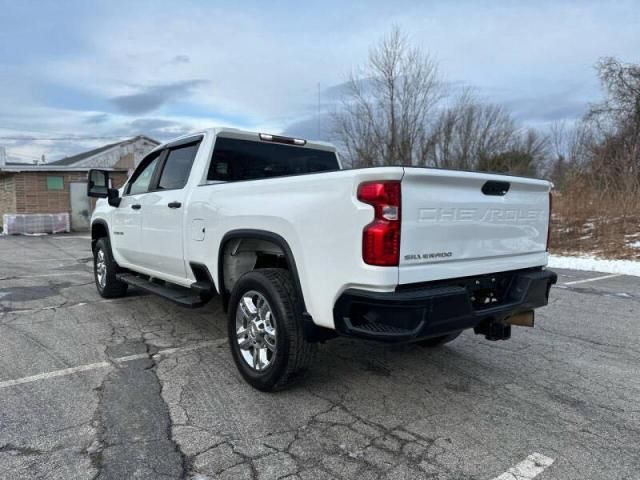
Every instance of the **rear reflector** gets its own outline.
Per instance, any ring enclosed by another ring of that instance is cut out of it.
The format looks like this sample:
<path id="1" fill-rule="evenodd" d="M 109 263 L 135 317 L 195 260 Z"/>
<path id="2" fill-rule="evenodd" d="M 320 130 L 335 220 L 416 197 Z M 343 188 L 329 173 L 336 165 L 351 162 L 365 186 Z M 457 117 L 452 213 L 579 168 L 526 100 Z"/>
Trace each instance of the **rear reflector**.
<path id="1" fill-rule="evenodd" d="M 363 261 L 369 265 L 382 266 L 397 266 L 399 262 L 401 214 L 401 186 L 399 181 L 382 181 L 378 182 L 369 182 L 358 185 L 357 199 L 374 207 L 374 220 L 364 228 L 362 244 L 363 252 Z"/>

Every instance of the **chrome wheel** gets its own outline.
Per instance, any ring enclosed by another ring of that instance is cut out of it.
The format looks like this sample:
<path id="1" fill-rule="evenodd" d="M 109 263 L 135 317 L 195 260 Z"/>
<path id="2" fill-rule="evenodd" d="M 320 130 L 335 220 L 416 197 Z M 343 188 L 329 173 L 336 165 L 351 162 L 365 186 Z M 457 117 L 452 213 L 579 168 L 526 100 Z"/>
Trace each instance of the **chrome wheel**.
<path id="1" fill-rule="evenodd" d="M 106 284 L 107 270 L 106 261 L 104 252 L 101 248 L 96 255 L 96 274 L 98 282 L 101 288 L 105 288 Z"/>
<path id="2" fill-rule="evenodd" d="M 236 337 L 242 357 L 249 366 L 256 370 L 263 370 L 274 361 L 276 353 L 276 327 L 271 308 L 267 300 L 261 293 L 252 290 L 245 293 L 240 299 L 236 313 Z"/>

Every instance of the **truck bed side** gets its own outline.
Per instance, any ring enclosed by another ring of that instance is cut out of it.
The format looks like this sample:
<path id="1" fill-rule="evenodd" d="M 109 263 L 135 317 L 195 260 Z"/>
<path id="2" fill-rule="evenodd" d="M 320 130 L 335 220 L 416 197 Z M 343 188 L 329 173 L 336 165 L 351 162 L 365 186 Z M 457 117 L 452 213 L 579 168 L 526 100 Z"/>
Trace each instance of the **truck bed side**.
<path id="1" fill-rule="evenodd" d="M 255 230 L 275 233 L 285 239 L 294 256 L 306 307 L 317 325 L 333 328 L 332 308 L 342 290 L 352 287 L 381 291 L 393 291 L 398 283 L 398 267 L 378 267 L 365 264 L 362 259 L 362 230 L 372 219 L 371 207 L 358 201 L 355 195 L 360 182 L 375 180 L 401 180 L 403 173 L 402 167 L 387 167 L 342 171 L 198 186 L 194 189 L 189 202 L 185 227 L 185 252 L 187 260 L 205 264 L 211 272 L 218 272 L 217 253 L 226 234 L 239 230 Z M 202 241 L 193 239 L 189 233 L 194 222 L 203 222 L 207 235 Z"/>

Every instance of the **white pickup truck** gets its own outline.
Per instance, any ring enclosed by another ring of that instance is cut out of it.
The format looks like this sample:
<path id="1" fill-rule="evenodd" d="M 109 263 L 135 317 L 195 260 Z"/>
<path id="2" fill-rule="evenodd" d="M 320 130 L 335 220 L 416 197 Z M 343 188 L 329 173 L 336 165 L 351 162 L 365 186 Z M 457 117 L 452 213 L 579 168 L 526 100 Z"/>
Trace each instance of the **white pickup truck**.
<path id="1" fill-rule="evenodd" d="M 470 328 L 492 340 L 509 339 L 512 325 L 533 326 L 533 309 L 545 305 L 556 275 L 546 269 L 550 206 L 550 183 L 542 180 L 492 174 L 397 166 L 342 170 L 335 148 L 327 143 L 222 128 L 211 129 L 161 145 L 145 157 L 122 188 L 112 189 L 107 171 L 93 170 L 89 173 L 88 195 L 99 199 L 91 221 L 96 286 L 102 297 L 120 297 L 133 285 L 191 307 L 201 306 L 217 295 L 228 312 L 228 335 L 233 359 L 246 381 L 261 391 L 285 387 L 309 366 L 318 342 L 340 335 L 395 342 L 417 342 L 430 347 L 444 343 Z"/>

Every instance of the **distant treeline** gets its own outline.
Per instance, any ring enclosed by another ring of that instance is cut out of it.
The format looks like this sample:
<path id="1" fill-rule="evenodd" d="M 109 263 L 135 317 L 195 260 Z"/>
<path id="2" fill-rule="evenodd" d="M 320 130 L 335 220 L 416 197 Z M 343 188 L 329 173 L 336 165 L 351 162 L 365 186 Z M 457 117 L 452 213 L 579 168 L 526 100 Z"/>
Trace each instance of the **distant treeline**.
<path id="1" fill-rule="evenodd" d="M 574 124 L 556 123 L 546 130 L 524 127 L 516 122 L 510 112 L 501 106 L 481 101 L 469 90 L 455 96 L 448 94 L 439 77 L 436 63 L 423 51 L 410 45 L 404 35 L 396 28 L 371 50 L 367 63 L 350 77 L 348 92 L 333 115 L 333 137 L 340 146 L 347 165 L 352 167 L 382 165 L 410 165 L 499 172 L 544 177 L 553 181 L 558 191 L 567 193 L 571 190 L 623 194 L 635 205 L 640 193 L 640 65 L 623 63 L 613 58 L 603 58 L 596 64 L 605 99 L 602 103 L 591 105 L 585 116 Z"/>

